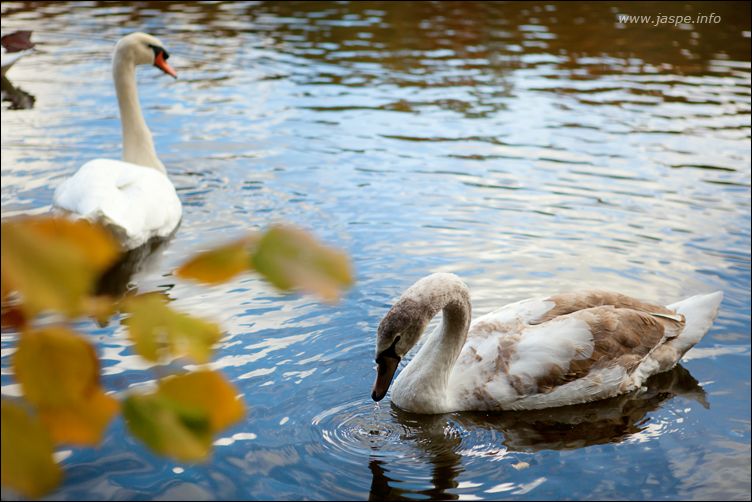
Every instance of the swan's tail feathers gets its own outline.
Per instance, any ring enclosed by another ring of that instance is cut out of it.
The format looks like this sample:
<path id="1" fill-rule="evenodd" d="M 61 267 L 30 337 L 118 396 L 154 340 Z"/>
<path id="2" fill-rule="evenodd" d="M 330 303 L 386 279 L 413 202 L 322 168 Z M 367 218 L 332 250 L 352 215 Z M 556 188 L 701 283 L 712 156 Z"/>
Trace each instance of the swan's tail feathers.
<path id="1" fill-rule="evenodd" d="M 720 304 L 723 298 L 723 291 L 717 291 L 712 293 L 701 295 L 696 295 L 676 303 L 669 305 L 668 308 L 676 311 L 676 312 L 685 316 L 685 328 L 676 339 L 672 341 L 672 345 L 679 350 L 682 355 L 693 346 L 698 343 L 710 328 L 716 318 Z"/>

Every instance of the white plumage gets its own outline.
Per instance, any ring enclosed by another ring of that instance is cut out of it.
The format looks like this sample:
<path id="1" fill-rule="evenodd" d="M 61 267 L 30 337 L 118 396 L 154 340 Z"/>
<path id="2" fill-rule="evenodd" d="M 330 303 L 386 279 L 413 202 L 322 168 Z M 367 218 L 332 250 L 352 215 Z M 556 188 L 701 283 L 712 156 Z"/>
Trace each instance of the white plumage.
<path id="1" fill-rule="evenodd" d="M 169 75 L 175 76 L 175 71 L 165 62 L 169 56 L 158 39 L 143 33 L 135 33 L 122 38 L 117 44 L 113 58 L 113 77 L 117 93 L 123 133 L 123 160 L 97 159 L 86 163 L 69 179 L 64 182 L 56 189 L 53 199 L 53 209 L 77 218 L 84 218 L 104 224 L 114 232 L 126 250 L 141 246 L 153 238 L 165 238 L 175 230 L 181 219 L 182 207 L 174 187 L 167 176 L 166 170 L 156 154 L 151 134 L 142 115 L 136 88 L 135 66 L 145 64 L 153 64 Z"/>
<path id="2" fill-rule="evenodd" d="M 175 228 L 181 219 L 182 207 L 174 187 L 167 177 L 155 169 L 121 161 L 108 159 L 95 159 L 84 164 L 73 176 L 62 183 L 55 191 L 54 203 L 57 208 L 92 221 L 97 221 L 112 229 L 126 249 L 138 247 L 154 237 L 167 237 Z"/>

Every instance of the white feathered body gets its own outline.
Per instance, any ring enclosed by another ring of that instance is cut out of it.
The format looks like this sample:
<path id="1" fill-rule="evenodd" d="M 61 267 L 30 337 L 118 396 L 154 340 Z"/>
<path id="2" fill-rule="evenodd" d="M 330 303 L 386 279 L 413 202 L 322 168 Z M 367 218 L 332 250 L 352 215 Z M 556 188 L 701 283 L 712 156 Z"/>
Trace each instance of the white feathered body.
<path id="1" fill-rule="evenodd" d="M 174 187 L 166 175 L 154 168 L 111 159 L 96 159 L 86 163 L 71 177 L 58 186 L 54 195 L 53 206 L 73 216 L 104 224 L 117 235 L 123 247 L 130 249 L 140 246 L 153 238 L 164 238 L 171 234 L 181 220 L 182 207 Z"/>

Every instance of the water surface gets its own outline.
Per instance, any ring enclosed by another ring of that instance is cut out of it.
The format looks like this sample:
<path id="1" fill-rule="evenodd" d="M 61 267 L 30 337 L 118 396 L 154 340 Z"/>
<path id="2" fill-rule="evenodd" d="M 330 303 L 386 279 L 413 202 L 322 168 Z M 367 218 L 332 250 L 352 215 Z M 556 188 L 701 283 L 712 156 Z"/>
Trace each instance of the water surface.
<path id="1" fill-rule="evenodd" d="M 8 73 L 14 84 L 37 97 L 33 110 L 2 110 L 2 216 L 48 212 L 55 186 L 90 158 L 120 156 L 120 129 L 109 64 L 110 50 L 120 36 L 139 29 L 161 37 L 181 78 L 175 82 L 152 68 L 140 68 L 138 78 L 144 114 L 184 206 L 183 224 L 154 267 L 136 278 L 140 291 L 166 290 L 176 307 L 217 319 L 226 330 L 213 364 L 234 382 L 251 408 L 246 420 L 219 437 L 211 463 L 185 466 L 156 456 L 126 433 L 121 419 L 112 424 L 101 447 L 61 451 L 66 480 L 49 498 L 72 500 L 176 499 L 628 499 L 749 499 L 750 491 L 750 4 L 508 4 L 463 2 L 253 3 L 2 3 L 2 30 L 33 29 L 38 51 L 20 62 Z M 610 288 L 648 300 L 671 302 L 696 293 L 724 290 L 725 299 L 714 327 L 676 370 L 652 380 L 645 392 L 584 406 L 532 413 L 413 415 L 370 401 L 375 329 L 390 303 L 415 280 L 437 270 L 458 273 L 471 288 L 475 316 L 520 299 L 580 288 Z M 308 297 L 281 295 L 255 277 L 243 276 L 221 287 L 203 288 L 175 279 L 170 272 L 193 252 L 277 221 L 294 222 L 351 254 L 358 282 L 338 306 L 321 305 Z M 123 391 L 152 381 L 157 374 L 134 355 L 118 319 L 103 329 L 88 321 L 79 326 L 96 341 L 107 388 Z M 720 23 L 668 26 L 618 23 L 617 14 L 710 14 L 720 15 Z M 18 395 L 10 369 L 17 335 L 2 334 L 2 393 Z"/>

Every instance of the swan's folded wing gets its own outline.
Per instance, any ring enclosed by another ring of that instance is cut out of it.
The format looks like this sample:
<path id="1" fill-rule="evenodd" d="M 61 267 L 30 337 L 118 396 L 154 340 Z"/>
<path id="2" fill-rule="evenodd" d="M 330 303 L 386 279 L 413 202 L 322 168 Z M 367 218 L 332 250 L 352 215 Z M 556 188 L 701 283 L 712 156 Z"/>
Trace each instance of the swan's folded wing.
<path id="1" fill-rule="evenodd" d="M 642 301 L 629 296 L 614 292 L 599 290 L 585 290 L 553 295 L 545 300 L 553 303 L 553 307 L 544 315 L 531 323 L 536 324 L 547 322 L 560 316 L 583 310 L 601 306 L 611 306 L 621 309 L 630 309 L 647 313 L 673 315 L 674 311 L 664 306 Z"/>
<path id="2" fill-rule="evenodd" d="M 492 336 L 469 339 L 458 362 L 465 365 L 465 375 L 456 381 L 464 388 L 473 388 L 475 399 L 489 403 L 501 403 L 504 408 L 531 408 L 564 405 L 612 396 L 626 389 L 620 387 L 630 380 L 628 376 L 649 354 L 665 340 L 676 336 L 683 327 L 683 321 L 664 314 L 657 316 L 634 309 L 599 306 L 576 311 L 539 324 L 526 326 L 518 331 L 498 332 Z"/>
<path id="3" fill-rule="evenodd" d="M 154 169 L 115 160 L 97 159 L 87 163 L 72 177 L 61 184 L 55 192 L 54 205 L 72 214 L 110 226 L 121 238 L 125 246 L 129 248 L 142 244 L 152 237 L 157 236 L 164 237 L 172 231 L 180 220 L 182 209 L 174 188 L 167 177 Z"/>

